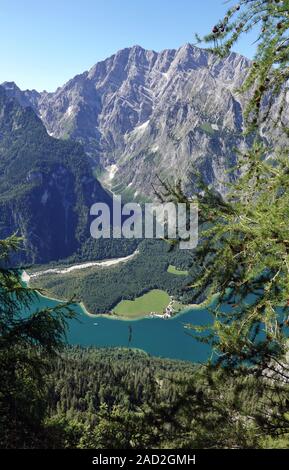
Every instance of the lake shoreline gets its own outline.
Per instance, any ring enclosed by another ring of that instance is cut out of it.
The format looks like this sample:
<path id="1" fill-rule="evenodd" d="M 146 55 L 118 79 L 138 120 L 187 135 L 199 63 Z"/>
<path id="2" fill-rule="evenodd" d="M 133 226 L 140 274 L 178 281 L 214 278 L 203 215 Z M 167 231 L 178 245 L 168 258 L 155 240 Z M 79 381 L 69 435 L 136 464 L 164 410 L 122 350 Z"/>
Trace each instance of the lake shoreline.
<path id="1" fill-rule="evenodd" d="M 184 328 L 187 324 L 207 325 L 212 319 L 204 304 L 188 306 L 166 321 L 159 318 L 151 318 L 147 316 L 143 318 L 133 319 L 104 314 L 91 314 L 83 302 L 74 302 L 71 306 L 77 317 L 67 321 L 67 343 L 71 345 L 78 345 L 84 347 L 125 347 L 131 349 L 139 349 L 153 356 L 188 361 L 195 363 L 204 363 L 210 355 L 210 348 L 191 336 Z M 38 291 L 38 299 L 34 304 L 35 312 L 47 308 L 52 308 L 58 304 L 64 304 L 65 300 L 49 296 L 48 292 Z"/>
<path id="2" fill-rule="evenodd" d="M 93 319 L 104 318 L 110 320 L 117 321 L 121 321 L 125 323 L 136 322 L 147 320 L 157 320 L 162 319 L 161 316 L 157 317 L 153 317 L 148 314 L 138 318 L 131 318 L 122 316 L 118 316 L 113 314 L 107 313 L 99 313 L 95 314 L 88 311 L 84 303 L 82 301 L 80 302 L 72 303 L 72 305 L 76 305 L 80 307 L 82 312 L 88 317 Z M 163 320 L 171 321 L 178 317 L 180 317 L 192 310 L 203 310 L 202 304 L 198 305 L 199 304 L 189 304 L 183 307 L 186 307 L 169 318 L 163 318 Z M 38 291 L 37 291 L 39 296 L 43 299 L 46 299 L 60 303 L 68 302 L 66 300 L 52 297 L 45 295 Z"/>
<path id="3" fill-rule="evenodd" d="M 87 317 L 95 319 L 100 318 L 104 318 L 110 320 L 126 322 L 136 322 L 146 320 L 156 320 L 163 319 L 160 317 L 153 317 L 148 314 L 138 318 L 131 318 L 122 316 L 118 316 L 113 314 L 107 313 L 99 313 L 95 314 L 90 312 L 86 307 L 82 301 L 80 302 L 75 302 L 70 305 L 79 306 L 81 310 Z M 169 318 L 162 318 L 169 321 L 181 316 L 187 313 L 192 310 L 198 310 L 202 309 L 202 304 L 198 305 L 199 304 L 191 304 L 184 306 L 185 308 Z M 43 299 L 47 299 L 50 301 L 54 301 L 60 303 L 64 303 L 69 301 L 53 297 L 44 294 L 37 290 L 38 295 Z"/>
<path id="4" fill-rule="evenodd" d="M 180 317 L 192 310 L 201 310 L 206 308 L 207 301 L 203 301 L 202 303 L 198 304 L 188 304 L 184 305 L 184 308 L 176 312 L 169 317 L 164 314 L 153 315 L 150 313 L 143 314 L 138 317 L 131 317 L 123 315 L 117 315 L 111 312 L 103 313 L 91 313 L 87 308 L 84 302 L 80 300 L 80 302 L 71 303 L 80 307 L 82 313 L 88 317 L 96 319 L 99 318 L 105 318 L 111 320 L 121 321 L 126 322 L 136 322 L 144 320 L 154 320 L 159 319 L 171 321 L 175 318 Z M 48 294 L 42 293 L 36 289 L 38 294 L 41 298 L 46 299 L 60 303 L 64 303 L 69 301 L 67 299 L 63 299 L 52 297 Z M 28 286 L 32 276 L 31 276 L 25 271 L 23 271 L 21 277 L 22 281 Z M 130 258 L 135 257 L 138 253 L 137 249 L 132 255 L 130 255 L 126 258 L 119 258 L 120 262 L 126 261 Z M 172 304 L 172 298 L 168 306 L 168 307 Z M 179 303 L 175 299 L 174 302 Z"/>

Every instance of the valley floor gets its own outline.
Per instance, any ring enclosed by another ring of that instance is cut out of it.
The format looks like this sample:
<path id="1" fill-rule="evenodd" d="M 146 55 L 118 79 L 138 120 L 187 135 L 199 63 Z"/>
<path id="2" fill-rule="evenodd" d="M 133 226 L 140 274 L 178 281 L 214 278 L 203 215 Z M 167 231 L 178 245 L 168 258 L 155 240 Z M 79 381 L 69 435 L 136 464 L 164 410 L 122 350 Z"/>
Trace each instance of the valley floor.
<path id="1" fill-rule="evenodd" d="M 35 272 L 33 272 L 29 275 L 26 271 L 22 277 L 25 282 L 29 281 L 31 278 L 35 278 L 49 274 L 66 274 L 71 272 L 89 268 L 94 267 L 110 267 L 116 265 L 120 263 L 126 262 L 132 259 L 140 253 L 137 249 L 134 253 L 126 257 L 111 259 L 106 260 L 102 261 L 97 261 L 78 264 L 67 267 L 61 269 L 57 268 L 51 268 L 46 270 L 42 270 Z"/>
<path id="2" fill-rule="evenodd" d="M 134 320 L 149 317 L 169 318 L 187 308 L 191 303 L 190 299 L 184 289 L 190 278 L 189 269 L 191 261 L 187 253 L 178 252 L 171 253 L 166 243 L 154 241 L 144 241 L 139 245 L 138 249 L 128 256 L 101 261 L 89 260 L 80 264 L 63 264 L 59 266 L 46 266 L 24 273 L 23 278 L 32 287 L 45 292 L 48 297 L 61 300 L 75 298 L 76 302 L 82 305 L 86 313 L 90 315 L 108 315 L 117 319 Z"/>

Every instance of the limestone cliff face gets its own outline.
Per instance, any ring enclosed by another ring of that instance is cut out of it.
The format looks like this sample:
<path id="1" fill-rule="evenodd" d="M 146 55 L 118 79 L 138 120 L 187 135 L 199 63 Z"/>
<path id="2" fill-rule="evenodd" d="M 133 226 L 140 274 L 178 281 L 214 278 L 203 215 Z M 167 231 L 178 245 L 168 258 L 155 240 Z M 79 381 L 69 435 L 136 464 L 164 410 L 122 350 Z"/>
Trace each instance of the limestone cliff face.
<path id="1" fill-rule="evenodd" d="M 219 190 L 224 191 L 223 183 L 228 177 L 225 171 L 235 160 L 235 147 L 245 145 L 241 135 L 243 124 L 242 117 L 243 99 L 236 91 L 247 74 L 249 62 L 246 58 L 233 53 L 223 60 L 218 59 L 207 51 L 188 44 L 177 50 L 166 50 L 159 53 L 142 49 L 138 46 L 122 50 L 111 57 L 97 64 L 88 71 L 75 77 L 54 93 L 28 91 L 22 92 L 12 83 L 4 84 L 6 91 L 21 101 L 22 106 L 32 106 L 42 120 L 50 135 L 60 138 L 70 137 L 82 143 L 93 164 L 98 166 L 102 174 L 103 182 L 111 187 L 116 193 L 124 193 L 131 197 L 143 194 L 151 195 L 156 176 L 188 178 L 192 164 L 199 168 L 208 182 L 212 182 Z"/>
<path id="2" fill-rule="evenodd" d="M 21 259 L 27 262 L 33 262 L 42 263 L 63 258 L 74 253 L 89 236 L 89 210 L 93 202 L 101 201 L 111 204 L 111 198 L 92 174 L 88 159 L 81 146 L 77 143 L 69 141 L 65 142 L 53 138 L 48 135 L 44 126 L 32 109 L 21 106 L 15 99 L 7 97 L 4 89 L 0 86 L 0 239 L 16 232 L 24 237 L 24 242 L 26 251 L 22 253 Z"/>

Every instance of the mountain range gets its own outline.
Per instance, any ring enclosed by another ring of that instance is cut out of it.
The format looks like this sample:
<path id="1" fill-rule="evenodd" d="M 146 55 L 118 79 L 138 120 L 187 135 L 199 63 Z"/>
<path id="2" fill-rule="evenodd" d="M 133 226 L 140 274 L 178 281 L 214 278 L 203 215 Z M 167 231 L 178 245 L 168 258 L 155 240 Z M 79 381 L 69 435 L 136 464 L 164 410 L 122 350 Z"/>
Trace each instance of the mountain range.
<path id="1" fill-rule="evenodd" d="M 129 254 L 135 245 L 111 243 L 104 241 L 92 242 L 89 232 L 89 210 L 92 204 L 99 201 L 112 205 L 112 193 L 122 194 L 124 200 L 152 200 L 155 196 L 154 189 L 159 183 L 158 178 L 175 180 L 180 178 L 189 192 L 194 184 L 193 167 L 200 171 L 205 181 L 222 193 L 226 192 L 226 182 L 234 177 L 225 171 L 236 163 L 236 148 L 243 149 L 248 142 L 243 133 L 243 113 L 247 97 L 237 91 L 249 71 L 250 61 L 243 56 L 233 53 L 221 60 L 209 51 L 187 44 L 178 49 L 158 52 L 146 50 L 138 46 L 124 49 L 70 80 L 54 92 L 22 90 L 13 82 L 4 82 L 0 88 L 0 238 L 17 231 L 25 238 L 26 262 L 43 263 L 67 258 L 82 250 L 87 258 L 91 255 L 102 258 Z"/>
<path id="2" fill-rule="evenodd" d="M 223 192 L 227 178 L 226 170 L 236 161 L 235 148 L 244 145 L 242 113 L 245 99 L 237 90 L 244 80 L 251 62 L 244 57 L 234 53 L 222 60 L 206 50 L 187 44 L 176 50 L 150 51 L 137 46 L 121 50 L 107 59 L 96 64 L 88 71 L 76 76 L 52 93 L 31 90 L 21 91 L 13 81 L 2 84 L 7 94 L 17 99 L 23 107 L 32 107 L 42 121 L 50 135 L 59 139 L 72 139 L 82 144 L 96 174 L 103 184 L 114 192 L 125 195 L 127 199 L 152 197 L 157 175 L 163 178 L 180 178 L 185 182 L 190 182 L 190 170 L 193 165 L 199 169 L 208 183 L 213 183 L 218 190 Z"/>

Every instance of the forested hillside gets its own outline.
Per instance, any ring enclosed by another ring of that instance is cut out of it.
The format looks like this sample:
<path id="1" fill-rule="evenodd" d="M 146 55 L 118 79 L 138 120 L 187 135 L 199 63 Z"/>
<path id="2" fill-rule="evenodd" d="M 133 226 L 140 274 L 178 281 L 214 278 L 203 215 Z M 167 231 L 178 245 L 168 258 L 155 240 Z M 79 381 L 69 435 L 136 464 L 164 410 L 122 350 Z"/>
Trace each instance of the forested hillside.
<path id="1" fill-rule="evenodd" d="M 77 301 L 82 301 L 90 313 L 109 313 L 115 305 L 123 299 L 132 299 L 152 289 L 163 289 L 185 304 L 190 303 L 192 294 L 186 287 L 196 273 L 198 268 L 194 261 L 193 253 L 190 251 L 177 249 L 170 252 L 170 245 L 164 241 L 146 240 L 139 245 L 139 254 L 127 262 L 111 267 L 94 267 L 82 270 L 77 270 L 63 275 L 48 274 L 31 279 L 31 287 L 43 289 L 55 298 L 68 299 L 74 295 Z M 187 276 L 177 276 L 167 271 L 170 264 L 175 265 L 180 268 L 189 269 L 191 273 Z"/>
<path id="2" fill-rule="evenodd" d="M 41 121 L 31 108 L 22 108 L 15 99 L 7 97 L 4 89 L 0 87 L 0 208 L 1 215 L 0 222 L 0 237 L 5 237 L 17 232 L 23 236 L 25 250 L 17 255 L 25 262 L 47 262 L 64 258 L 73 254 L 89 238 L 89 209 L 93 203 L 101 201 L 111 205 L 111 198 L 92 174 L 87 157 L 79 144 L 69 141 L 60 141 L 49 136 Z"/>
<path id="3" fill-rule="evenodd" d="M 205 367 L 194 365 L 190 363 L 152 357 L 141 351 L 126 349 L 94 349 L 69 348 L 64 351 L 53 364 L 49 387 L 47 416 L 44 424 L 42 441 L 38 445 L 51 447 L 104 449 L 155 448 L 245 448 L 288 445 L 287 436 L 271 439 L 270 431 L 266 429 L 264 418 L 269 409 L 274 405 L 274 400 L 262 393 L 262 386 L 254 376 L 244 377 L 237 375 L 230 377 L 223 371 L 208 373 Z M 256 405 L 258 400 L 263 404 L 259 411 Z"/>
<path id="4" fill-rule="evenodd" d="M 130 349 L 88 349 L 64 347 L 68 321 L 77 321 L 69 305 L 64 304 L 30 313 L 36 295 L 35 291 L 23 287 L 19 271 L 1 269 L 0 274 L 0 425 L 0 448 L 72 448 L 103 449 L 224 448 L 280 447 L 288 445 L 287 394 L 287 385 L 284 381 L 288 368 L 285 361 L 279 369 L 269 364 L 265 370 L 259 365 L 241 368 L 219 368 L 215 362 L 201 366 L 183 362 L 151 357 L 144 352 Z M 19 246 L 19 240 L 13 238 L 0 242 L 0 260 L 5 260 L 9 252 Z M 25 306 L 28 314 L 22 315 L 19 305 Z"/>

